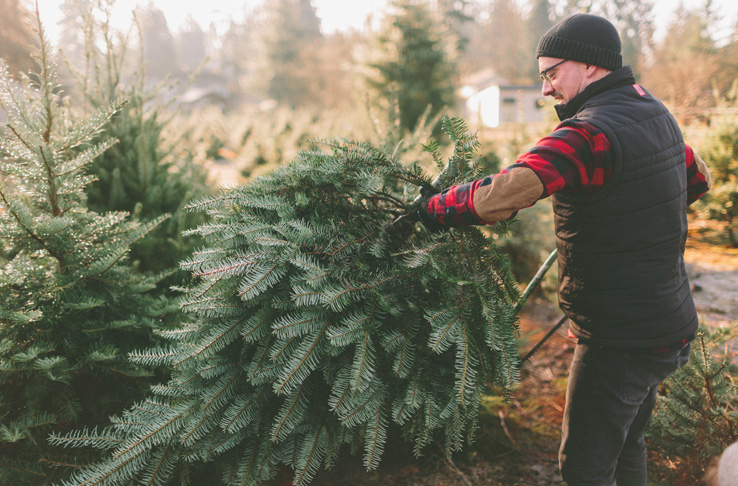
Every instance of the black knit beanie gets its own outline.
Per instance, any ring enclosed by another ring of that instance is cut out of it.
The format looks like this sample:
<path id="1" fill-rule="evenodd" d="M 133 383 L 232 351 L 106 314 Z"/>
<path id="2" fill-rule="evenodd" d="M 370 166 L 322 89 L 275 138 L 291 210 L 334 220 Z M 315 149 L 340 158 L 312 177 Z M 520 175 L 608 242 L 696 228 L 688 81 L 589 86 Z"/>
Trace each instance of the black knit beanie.
<path id="1" fill-rule="evenodd" d="M 567 59 L 603 67 L 609 70 L 614 70 L 622 67 L 621 44 L 617 30 L 609 21 L 599 16 L 588 14 L 576 14 L 559 22 L 546 32 L 539 41 L 536 53 L 536 58 L 547 57 Z"/>

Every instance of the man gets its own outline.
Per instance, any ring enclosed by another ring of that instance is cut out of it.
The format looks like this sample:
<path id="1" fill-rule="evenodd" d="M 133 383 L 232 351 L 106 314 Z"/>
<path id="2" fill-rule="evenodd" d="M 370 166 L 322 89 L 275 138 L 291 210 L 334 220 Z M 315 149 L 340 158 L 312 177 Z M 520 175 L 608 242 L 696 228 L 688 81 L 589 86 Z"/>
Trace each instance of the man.
<path id="1" fill-rule="evenodd" d="M 554 131 L 502 172 L 468 184 L 454 186 L 423 200 L 419 217 L 428 226 L 462 226 L 472 224 L 489 224 L 509 218 L 538 200 L 552 195 L 558 253 L 560 306 L 570 320 L 570 333 L 578 340 L 570 371 L 559 458 L 562 476 L 570 486 L 597 485 L 646 485 L 646 460 L 643 433 L 655 402 L 658 384 L 687 361 L 698 321 L 683 260 L 687 232 L 686 207 L 709 190 L 710 176 L 704 162 L 684 143 L 678 124 L 662 103 L 637 84 L 630 66 L 622 67 L 621 44 L 616 28 L 603 17 L 579 13 L 556 24 L 540 39 L 537 50 L 543 95 L 557 99 L 556 110 L 561 122 Z"/>

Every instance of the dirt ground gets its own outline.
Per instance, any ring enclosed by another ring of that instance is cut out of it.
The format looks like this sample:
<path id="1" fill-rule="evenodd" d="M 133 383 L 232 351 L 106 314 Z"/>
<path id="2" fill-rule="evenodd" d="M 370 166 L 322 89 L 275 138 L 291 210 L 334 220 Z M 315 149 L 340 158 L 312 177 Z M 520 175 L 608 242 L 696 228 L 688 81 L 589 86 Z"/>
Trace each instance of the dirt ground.
<path id="1" fill-rule="evenodd" d="M 575 344 L 567 338 L 565 324 L 521 368 L 521 381 L 514 398 L 508 403 L 492 397 L 482 403 L 479 432 L 475 444 L 463 453 L 447 458 L 440 448 L 429 448 L 423 457 L 415 459 L 409 446 L 400 437 L 390 437 L 378 470 L 367 472 L 361 463 L 361 455 L 345 456 L 332 470 L 319 472 L 312 484 L 322 486 L 336 486 L 349 484 L 353 486 L 559 486 L 563 484 L 558 472 L 557 453 L 568 371 Z M 691 238 L 685 255 L 688 273 L 703 327 L 738 326 L 738 250 L 704 243 Z M 563 315 L 553 303 L 540 299 L 532 299 L 520 314 L 521 340 L 520 355 L 524 356 Z M 271 486 L 290 486 L 291 474 L 286 470 Z M 738 338 L 725 349 L 738 355 Z"/>
<path id="2" fill-rule="evenodd" d="M 710 327 L 725 327 L 738 319 L 738 249 L 709 245 L 704 243 L 694 242 L 689 245 L 685 253 L 685 259 L 695 301 L 699 311 L 702 323 Z"/>

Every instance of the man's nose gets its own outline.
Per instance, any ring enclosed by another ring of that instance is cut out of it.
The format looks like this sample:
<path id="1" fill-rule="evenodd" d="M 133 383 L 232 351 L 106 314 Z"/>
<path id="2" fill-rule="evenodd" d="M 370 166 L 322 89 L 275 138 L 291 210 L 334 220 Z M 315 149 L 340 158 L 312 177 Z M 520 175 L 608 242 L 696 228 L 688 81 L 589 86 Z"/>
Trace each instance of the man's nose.
<path id="1" fill-rule="evenodd" d="M 544 96 L 548 96 L 555 92 L 551 84 L 546 81 L 543 81 L 542 86 L 542 95 Z"/>

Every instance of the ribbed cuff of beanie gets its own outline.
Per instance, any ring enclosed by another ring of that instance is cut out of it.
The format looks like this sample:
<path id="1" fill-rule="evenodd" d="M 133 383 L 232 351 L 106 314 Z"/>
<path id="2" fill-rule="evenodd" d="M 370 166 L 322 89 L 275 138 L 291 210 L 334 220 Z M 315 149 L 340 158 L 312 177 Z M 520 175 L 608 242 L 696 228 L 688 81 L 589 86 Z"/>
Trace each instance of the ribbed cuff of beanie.
<path id="1" fill-rule="evenodd" d="M 573 40 L 552 36 L 544 36 L 540 40 L 536 54 L 536 58 L 543 57 L 549 57 L 573 60 L 602 67 L 614 71 L 622 66 L 622 56 L 618 53 L 598 47 L 594 45 L 581 43 Z"/>

